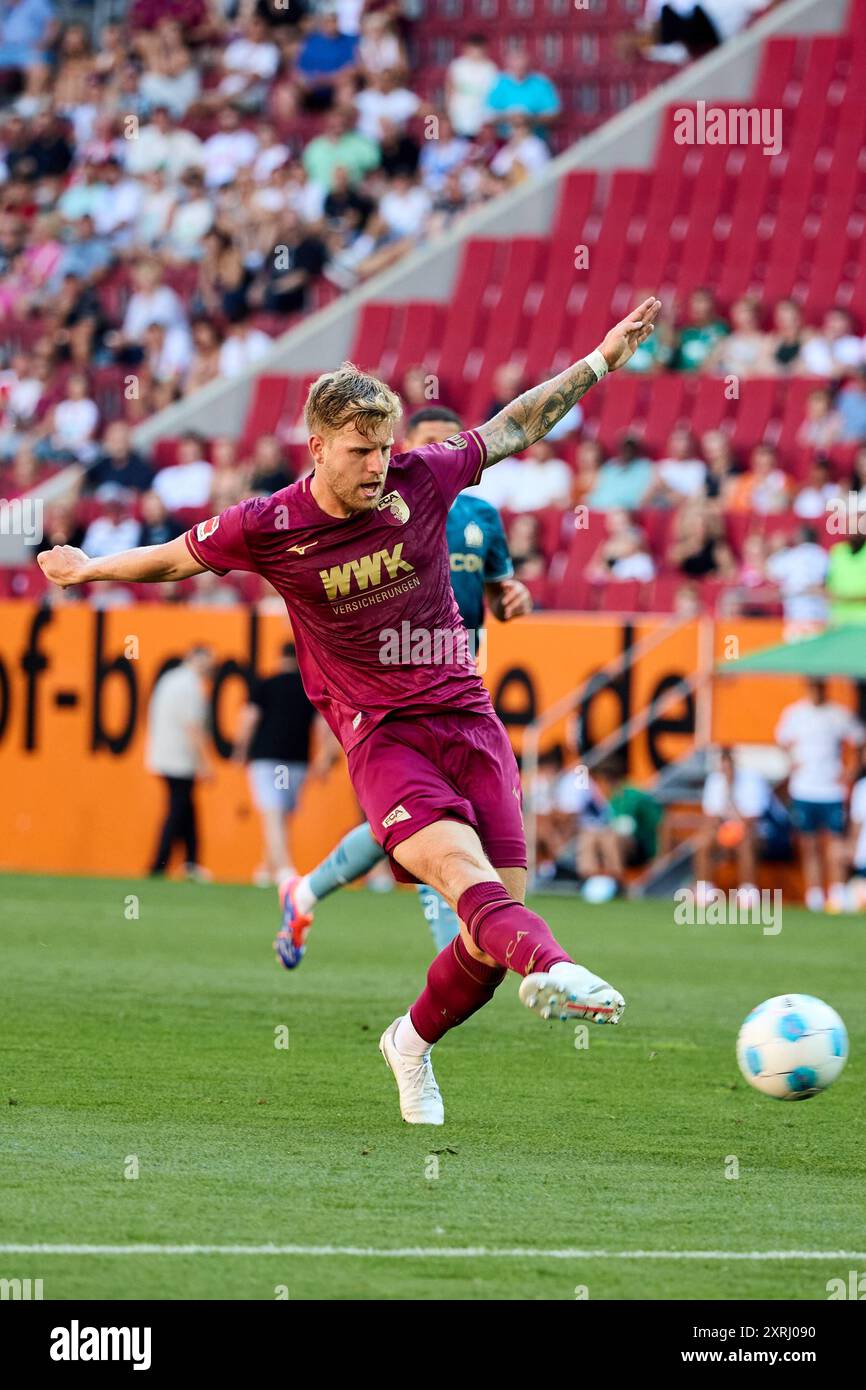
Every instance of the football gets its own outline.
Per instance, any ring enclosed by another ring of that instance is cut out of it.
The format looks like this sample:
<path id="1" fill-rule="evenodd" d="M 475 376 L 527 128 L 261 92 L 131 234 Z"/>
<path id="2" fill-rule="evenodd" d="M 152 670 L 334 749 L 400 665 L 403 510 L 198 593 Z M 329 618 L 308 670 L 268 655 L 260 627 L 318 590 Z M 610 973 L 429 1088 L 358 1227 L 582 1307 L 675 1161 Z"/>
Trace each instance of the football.
<path id="1" fill-rule="evenodd" d="M 745 1019 L 737 1038 L 737 1058 L 742 1074 L 751 1085 L 768 1096 L 783 1100 L 799 1100 L 809 1098 L 824 1090 L 834 1082 L 844 1067 L 848 1053 L 847 1031 L 841 1018 L 827 1003 L 813 996 L 801 994 L 776 996 L 758 1005 Z"/>

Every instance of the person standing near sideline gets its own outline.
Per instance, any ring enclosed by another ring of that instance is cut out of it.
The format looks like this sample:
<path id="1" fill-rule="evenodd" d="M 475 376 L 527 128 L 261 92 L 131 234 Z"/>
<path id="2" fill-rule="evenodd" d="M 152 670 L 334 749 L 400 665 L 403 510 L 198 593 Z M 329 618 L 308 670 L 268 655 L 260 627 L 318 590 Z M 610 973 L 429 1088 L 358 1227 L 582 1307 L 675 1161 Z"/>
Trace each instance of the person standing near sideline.
<path id="1" fill-rule="evenodd" d="M 280 663 L 276 673 L 255 683 L 242 713 L 234 753 L 237 761 L 247 762 L 252 799 L 261 819 L 264 848 L 264 863 L 254 874 L 254 881 L 263 886 L 271 885 L 295 874 L 291 842 L 290 821 L 309 770 L 311 731 L 317 720 L 316 712 L 305 694 L 292 643 L 288 642 L 282 646 Z"/>
<path id="2" fill-rule="evenodd" d="M 213 670 L 213 653 L 207 646 L 195 646 L 184 660 L 164 673 L 154 687 L 149 710 L 147 760 L 148 769 L 163 779 L 168 795 L 167 812 L 150 872 L 153 877 L 165 874 L 175 844 L 182 844 L 184 852 L 184 870 L 186 877 L 199 881 L 208 876 L 198 862 L 198 838 L 194 788 L 197 779 L 211 777 L 206 746 L 208 710 L 207 681 Z"/>
<path id="3" fill-rule="evenodd" d="M 866 740 L 866 730 L 850 710 L 828 699 L 826 680 L 819 678 L 807 679 L 807 698 L 786 707 L 782 712 L 775 734 L 776 742 L 789 754 L 791 765 L 789 784 L 791 820 L 798 836 L 805 886 L 805 904 L 811 911 L 821 911 L 827 902 L 837 910 L 844 899 L 846 840 L 846 784 L 843 756 L 845 744 L 860 748 Z M 824 847 L 829 894 L 825 900 L 822 842 Z"/>

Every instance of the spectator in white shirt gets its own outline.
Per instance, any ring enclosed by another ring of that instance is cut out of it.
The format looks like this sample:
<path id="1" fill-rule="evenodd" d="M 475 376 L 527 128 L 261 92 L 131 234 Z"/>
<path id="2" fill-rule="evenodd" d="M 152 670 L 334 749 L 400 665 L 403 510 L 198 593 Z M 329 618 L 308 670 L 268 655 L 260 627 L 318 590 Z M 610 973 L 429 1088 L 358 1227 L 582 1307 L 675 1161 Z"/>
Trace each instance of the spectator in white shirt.
<path id="1" fill-rule="evenodd" d="M 515 114 L 510 120 L 511 131 L 508 141 L 493 158 L 490 167 L 494 174 L 511 182 L 518 182 L 540 170 L 551 158 L 550 150 L 544 141 L 533 132 L 531 122 L 525 115 Z"/>
<path id="2" fill-rule="evenodd" d="M 232 182 L 239 169 L 252 165 L 258 153 L 258 140 L 253 132 L 241 127 L 240 113 L 234 106 L 223 106 L 219 111 L 218 130 L 205 141 L 200 155 L 208 188 L 218 188 Z"/>
<path id="3" fill-rule="evenodd" d="M 275 128 L 271 122 L 262 119 L 257 126 L 258 151 L 252 166 L 253 176 L 258 183 L 266 183 L 274 170 L 286 164 L 290 158 L 290 151 L 287 145 L 279 139 Z"/>
<path id="4" fill-rule="evenodd" d="M 700 893 L 705 894 L 713 889 L 711 866 L 713 859 L 731 857 L 735 859 L 740 891 L 752 894 L 756 893 L 757 861 L 760 852 L 767 857 L 775 857 L 782 848 L 786 817 L 766 778 L 754 770 L 736 766 L 731 748 L 721 748 L 718 755 L 718 766 L 707 776 L 702 797 L 703 824 L 695 848 L 695 871 Z"/>
<path id="5" fill-rule="evenodd" d="M 191 168 L 182 177 L 180 199 L 174 205 L 165 241 L 165 251 L 183 262 L 201 259 L 204 238 L 212 226 L 214 218 L 214 203 L 205 190 L 201 171 L 197 168 Z"/>
<path id="6" fill-rule="evenodd" d="M 266 99 L 269 85 L 279 69 L 280 55 L 278 47 L 270 39 L 270 30 L 262 18 L 254 13 L 245 23 L 242 34 L 231 41 L 222 54 L 221 65 L 223 74 L 218 87 L 217 104 L 228 98 L 240 103 L 248 110 L 259 109 Z"/>
<path id="7" fill-rule="evenodd" d="M 145 358 L 154 380 L 180 383 L 188 371 L 192 358 L 192 345 L 191 336 L 186 326 L 175 326 L 167 329 L 163 324 L 153 323 L 146 329 L 143 339 Z"/>
<path id="8" fill-rule="evenodd" d="M 141 525 L 128 511 L 126 497 L 122 490 L 117 488 L 110 494 L 103 497 L 104 513 L 90 522 L 83 539 L 82 547 L 87 555 L 94 558 L 107 557 L 135 547 L 139 544 Z"/>
<path id="9" fill-rule="evenodd" d="M 401 238 L 418 238 L 422 236 L 432 210 L 432 201 L 428 192 L 408 174 L 399 173 L 394 176 L 388 189 L 380 201 L 379 213 L 392 235 Z"/>
<path id="10" fill-rule="evenodd" d="M 807 697 L 787 707 L 782 713 L 776 729 L 776 742 L 790 754 L 789 790 L 791 798 L 791 818 L 798 835 L 806 888 L 806 907 L 819 912 L 825 905 L 824 875 L 825 859 L 831 904 L 840 902 L 844 895 L 845 847 L 845 778 L 842 750 L 847 746 L 862 747 L 866 734 L 863 727 L 850 710 L 828 700 L 825 679 L 808 679 Z"/>
<path id="11" fill-rule="evenodd" d="M 825 314 L 821 331 L 807 338 L 800 351 L 799 369 L 802 374 L 813 375 L 835 379 L 840 378 L 850 369 L 861 365 L 864 361 L 864 344 L 855 334 L 851 315 L 846 309 L 832 308 Z"/>
<path id="12" fill-rule="evenodd" d="M 248 320 L 243 319 L 231 323 L 228 328 L 228 335 L 220 348 L 219 357 L 219 374 L 223 377 L 235 377 L 261 359 L 272 347 L 272 340 L 266 333 L 252 326 Z"/>
<path id="13" fill-rule="evenodd" d="M 828 566 L 827 553 L 817 541 L 817 534 L 811 526 L 800 526 L 789 543 L 780 536 L 771 540 L 771 552 L 766 562 L 766 575 L 771 582 L 777 585 L 782 595 L 784 616 L 790 622 L 821 623 L 826 621 L 828 609 L 824 588 Z"/>
<path id="14" fill-rule="evenodd" d="M 405 57 L 400 41 L 395 32 L 390 18 L 383 11 L 376 11 L 362 16 L 360 24 L 361 39 L 358 48 L 358 58 L 359 66 L 364 74 L 369 77 L 388 69 L 402 70 L 405 66 Z"/>
<path id="15" fill-rule="evenodd" d="M 159 170 L 163 170 L 168 180 L 175 181 L 189 168 L 200 165 L 202 142 L 192 131 L 176 126 L 167 108 L 163 106 L 153 109 L 149 122 L 140 128 L 136 139 L 122 141 L 124 162 L 127 172 L 136 177 Z"/>
<path id="16" fill-rule="evenodd" d="M 797 516 L 805 520 L 817 520 L 826 516 L 828 503 L 840 495 L 840 486 L 832 478 L 832 471 L 828 460 L 819 456 L 813 460 L 805 485 L 797 491 L 792 504 L 792 509 Z"/>
<path id="17" fill-rule="evenodd" d="M 103 166 L 101 172 L 101 190 L 94 209 L 94 223 L 97 234 L 109 238 L 116 245 L 129 240 L 130 234 L 134 229 L 141 210 L 143 195 L 143 187 L 139 181 L 124 174 L 123 168 L 117 160 L 109 159 Z"/>
<path id="18" fill-rule="evenodd" d="M 611 580 L 622 582 L 632 580 L 649 583 L 655 576 L 655 566 L 648 549 L 646 538 L 640 528 L 634 525 L 628 512 L 615 507 L 605 513 L 607 538 L 600 544 L 585 570 L 586 578 L 594 584 L 604 584 Z"/>
<path id="19" fill-rule="evenodd" d="M 88 388 L 86 378 L 77 373 L 69 377 L 66 389 L 66 397 L 55 406 L 52 413 L 53 424 L 50 439 L 52 448 L 61 453 L 69 452 L 82 461 L 94 457 L 96 451 L 94 441 L 99 423 L 99 410 L 95 403 L 87 394 Z"/>
<path id="20" fill-rule="evenodd" d="M 137 243 L 142 243 L 152 249 L 163 244 L 177 201 L 176 187 L 167 185 L 164 174 L 159 170 L 142 176 L 139 180 L 142 195 L 140 209 L 136 219 L 134 236 Z"/>
<path id="21" fill-rule="evenodd" d="M 866 875 L 866 767 L 861 763 L 860 774 L 852 789 L 849 808 L 851 830 L 853 838 L 852 855 L 852 868 L 855 875 L 862 880 Z M 861 882 L 859 896 L 859 904 L 862 908 L 864 901 L 863 886 Z"/>
<path id="22" fill-rule="evenodd" d="M 180 298 L 170 287 L 162 283 L 162 268 L 157 260 L 140 261 L 133 271 L 134 292 L 128 302 L 120 335 L 120 343 L 112 342 L 111 346 L 140 344 L 146 330 L 152 323 L 160 323 L 166 328 L 187 326 L 187 318 Z M 112 335 L 116 340 L 118 335 Z"/>
<path id="23" fill-rule="evenodd" d="M 379 142 L 383 134 L 382 121 L 389 121 L 400 128 L 419 110 L 421 103 L 419 97 L 407 88 L 399 85 L 399 74 L 390 68 L 372 75 L 368 86 L 357 95 L 355 103 L 358 114 L 357 129 L 371 140 Z"/>
<path id="24" fill-rule="evenodd" d="M 178 460 L 176 464 L 161 469 L 155 476 L 152 487 L 169 512 L 187 508 L 203 508 L 208 504 L 212 487 L 213 469 L 204 457 L 204 441 L 196 434 L 191 432 L 183 436 L 178 447 Z"/>
<path id="25" fill-rule="evenodd" d="M 572 475 L 567 463 L 557 456 L 553 445 L 546 437 L 528 448 L 522 460 L 504 461 L 502 466 L 506 471 L 498 505 L 514 511 L 536 510 L 551 506 L 566 508 L 570 502 Z"/>
<path id="26" fill-rule="evenodd" d="M 446 76 L 446 105 L 450 119 L 458 135 L 471 138 L 476 135 L 485 122 L 487 99 L 499 75 L 498 67 L 489 57 L 486 38 L 482 35 L 471 35 L 464 41 L 460 55 L 449 64 Z"/>
<path id="27" fill-rule="evenodd" d="M 706 465 L 696 455 L 690 430 L 683 428 L 676 428 L 668 439 L 667 455 L 656 464 L 655 478 L 643 500 L 643 504 L 675 505 L 684 498 L 695 498 L 704 495 L 707 474 Z"/>
<path id="28" fill-rule="evenodd" d="M 449 175 L 460 169 L 465 162 L 472 148 L 468 140 L 455 134 L 448 116 L 440 115 L 437 119 L 435 138 L 425 140 L 422 144 L 419 165 L 423 183 L 434 194 L 442 190 Z"/>

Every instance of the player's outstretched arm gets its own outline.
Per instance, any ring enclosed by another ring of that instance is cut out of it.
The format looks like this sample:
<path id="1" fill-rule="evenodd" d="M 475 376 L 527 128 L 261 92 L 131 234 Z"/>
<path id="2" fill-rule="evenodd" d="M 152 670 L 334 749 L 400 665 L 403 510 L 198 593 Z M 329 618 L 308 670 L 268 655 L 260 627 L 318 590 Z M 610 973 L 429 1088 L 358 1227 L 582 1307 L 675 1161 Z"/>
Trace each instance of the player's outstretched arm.
<path id="1" fill-rule="evenodd" d="M 158 582 L 184 579 L 201 572 L 206 568 L 191 555 L 183 536 L 164 544 L 137 548 L 102 558 L 88 558 L 82 550 L 68 545 L 56 546 L 38 556 L 40 567 L 48 579 L 63 588 L 95 581 L 108 580 L 120 582 Z"/>
<path id="2" fill-rule="evenodd" d="M 522 394 L 476 431 L 484 439 L 487 450 L 487 466 L 524 449 L 544 436 L 603 375 L 624 365 L 652 332 L 661 307 L 660 300 L 650 297 L 610 330 L 599 347 L 588 357 L 573 364 L 557 376 Z"/>

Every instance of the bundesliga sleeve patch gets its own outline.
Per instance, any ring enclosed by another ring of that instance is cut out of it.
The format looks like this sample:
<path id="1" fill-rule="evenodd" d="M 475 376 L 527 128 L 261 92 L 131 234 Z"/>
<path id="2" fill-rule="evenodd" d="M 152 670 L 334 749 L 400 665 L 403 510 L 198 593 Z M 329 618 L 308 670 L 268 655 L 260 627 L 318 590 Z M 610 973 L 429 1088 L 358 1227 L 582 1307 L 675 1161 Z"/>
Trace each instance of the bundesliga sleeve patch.
<path id="1" fill-rule="evenodd" d="M 218 529 L 220 522 L 220 516 L 215 516 L 198 524 L 195 532 L 197 540 L 202 542 L 212 535 Z"/>
<path id="2" fill-rule="evenodd" d="M 460 434 L 456 434 L 443 441 L 443 446 L 454 450 L 463 449 L 468 446 L 468 442 L 466 438 Z"/>

